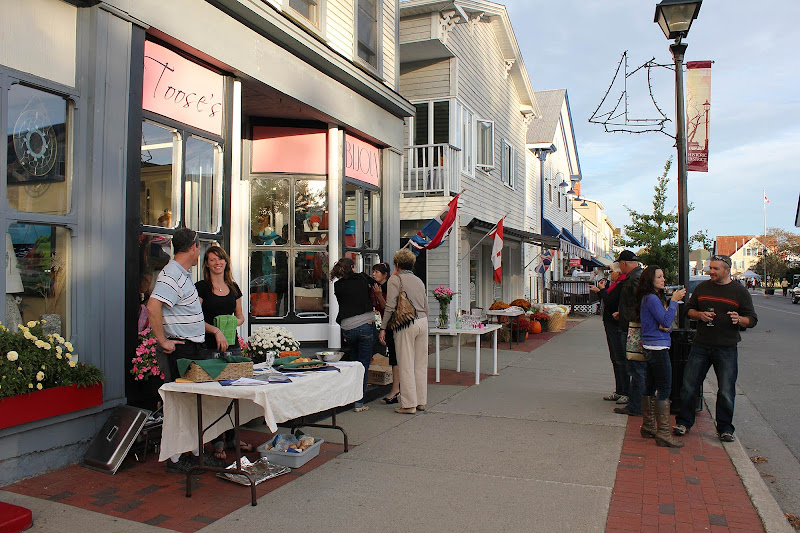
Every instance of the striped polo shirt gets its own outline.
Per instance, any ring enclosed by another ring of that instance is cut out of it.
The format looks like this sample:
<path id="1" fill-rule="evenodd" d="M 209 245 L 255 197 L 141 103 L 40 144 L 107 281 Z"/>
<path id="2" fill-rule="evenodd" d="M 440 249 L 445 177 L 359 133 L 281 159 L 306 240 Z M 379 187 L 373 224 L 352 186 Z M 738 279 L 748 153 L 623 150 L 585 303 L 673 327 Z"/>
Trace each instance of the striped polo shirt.
<path id="1" fill-rule="evenodd" d="M 163 302 L 162 311 L 164 333 L 168 338 L 188 340 L 199 343 L 205 342 L 205 323 L 200 300 L 190 273 L 174 260 L 170 260 L 158 275 L 151 297 Z"/>

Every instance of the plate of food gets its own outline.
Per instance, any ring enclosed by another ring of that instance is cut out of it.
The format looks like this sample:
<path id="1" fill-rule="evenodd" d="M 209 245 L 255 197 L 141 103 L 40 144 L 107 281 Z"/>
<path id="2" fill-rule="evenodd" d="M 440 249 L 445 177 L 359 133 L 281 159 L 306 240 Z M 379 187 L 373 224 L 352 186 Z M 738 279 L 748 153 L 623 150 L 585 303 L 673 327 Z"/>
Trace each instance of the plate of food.
<path id="1" fill-rule="evenodd" d="M 310 359 L 305 361 L 300 361 L 296 360 L 292 362 L 283 364 L 277 367 L 280 370 L 300 371 L 318 369 L 328 366 L 326 362 L 315 359 Z M 303 360 L 308 358 L 299 358 Z"/>

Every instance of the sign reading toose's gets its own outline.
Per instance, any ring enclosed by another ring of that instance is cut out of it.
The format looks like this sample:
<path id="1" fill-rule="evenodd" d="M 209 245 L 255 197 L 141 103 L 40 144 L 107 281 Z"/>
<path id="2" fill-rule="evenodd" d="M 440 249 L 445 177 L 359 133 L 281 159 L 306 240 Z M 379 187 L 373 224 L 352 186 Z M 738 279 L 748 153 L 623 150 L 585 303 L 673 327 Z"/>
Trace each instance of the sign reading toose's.
<path id="1" fill-rule="evenodd" d="M 142 108 L 188 125 L 221 136 L 222 134 L 224 80 L 223 76 L 209 70 L 153 42 L 146 41 L 144 51 L 143 96 Z"/>
<path id="2" fill-rule="evenodd" d="M 379 187 L 380 181 L 380 149 L 374 146 L 350 135 L 345 134 L 345 176 Z"/>

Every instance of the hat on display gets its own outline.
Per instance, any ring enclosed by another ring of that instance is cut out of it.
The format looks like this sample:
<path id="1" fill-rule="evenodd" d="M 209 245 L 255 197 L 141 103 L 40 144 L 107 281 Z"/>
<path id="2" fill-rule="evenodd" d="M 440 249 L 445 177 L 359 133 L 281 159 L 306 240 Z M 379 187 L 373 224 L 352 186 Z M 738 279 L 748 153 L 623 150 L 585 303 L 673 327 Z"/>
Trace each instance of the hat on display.
<path id="1" fill-rule="evenodd" d="M 616 260 L 616 262 L 627 261 L 638 261 L 638 258 L 635 253 L 629 250 L 623 250 L 619 255 Z"/>

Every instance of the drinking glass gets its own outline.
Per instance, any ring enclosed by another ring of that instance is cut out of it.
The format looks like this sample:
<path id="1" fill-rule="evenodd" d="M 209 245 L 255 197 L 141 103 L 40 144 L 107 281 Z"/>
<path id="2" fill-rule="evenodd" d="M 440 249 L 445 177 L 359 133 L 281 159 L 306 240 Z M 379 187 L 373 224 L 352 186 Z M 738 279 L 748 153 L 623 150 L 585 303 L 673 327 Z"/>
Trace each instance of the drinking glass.
<path id="1" fill-rule="evenodd" d="M 706 325 L 708 327 L 714 327 L 713 318 L 711 322 L 707 322 Z M 709 312 L 714 312 L 714 308 L 712 307 L 710 307 L 706 310 Z"/>
<path id="2" fill-rule="evenodd" d="M 675 290 L 681 290 L 685 288 L 685 286 L 683 285 L 677 285 Z M 676 303 L 680 304 L 684 304 L 684 301 L 682 300 L 680 300 Z"/>

